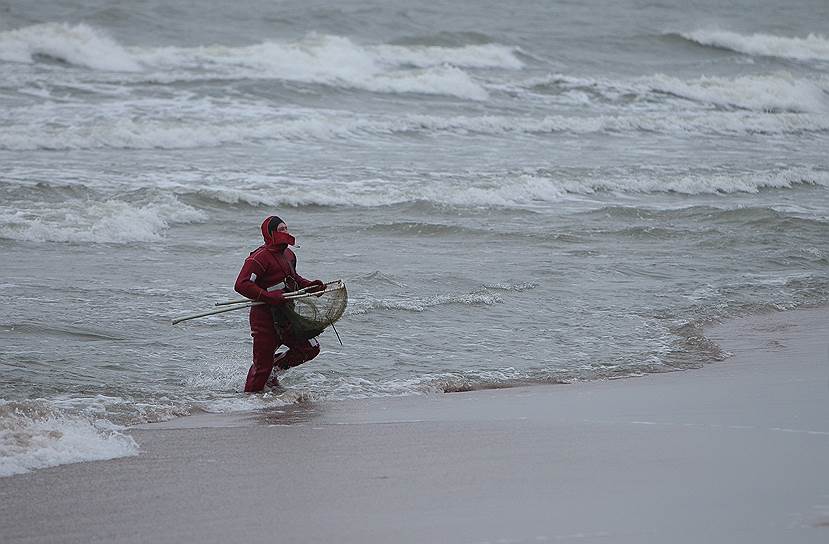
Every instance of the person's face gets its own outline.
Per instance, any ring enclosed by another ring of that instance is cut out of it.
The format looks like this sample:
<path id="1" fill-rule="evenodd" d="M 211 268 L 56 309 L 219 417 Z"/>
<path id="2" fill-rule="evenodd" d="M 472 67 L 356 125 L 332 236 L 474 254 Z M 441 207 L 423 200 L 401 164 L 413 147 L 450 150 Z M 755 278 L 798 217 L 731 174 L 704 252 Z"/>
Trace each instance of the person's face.
<path id="1" fill-rule="evenodd" d="M 288 232 L 288 228 L 286 223 L 282 222 L 277 226 L 276 231 L 277 232 L 283 233 L 284 232 Z"/>

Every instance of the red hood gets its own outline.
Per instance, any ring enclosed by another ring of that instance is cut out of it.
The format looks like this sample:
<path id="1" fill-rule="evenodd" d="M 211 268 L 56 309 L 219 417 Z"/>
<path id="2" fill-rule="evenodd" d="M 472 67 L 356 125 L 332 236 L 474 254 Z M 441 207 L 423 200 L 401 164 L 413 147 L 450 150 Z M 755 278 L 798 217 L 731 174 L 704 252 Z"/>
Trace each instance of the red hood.
<path id="1" fill-rule="evenodd" d="M 277 232 L 269 233 L 268 228 L 271 217 L 267 217 L 261 225 L 261 230 L 266 246 L 273 247 L 295 245 L 295 238 L 290 234 L 286 232 Z"/>

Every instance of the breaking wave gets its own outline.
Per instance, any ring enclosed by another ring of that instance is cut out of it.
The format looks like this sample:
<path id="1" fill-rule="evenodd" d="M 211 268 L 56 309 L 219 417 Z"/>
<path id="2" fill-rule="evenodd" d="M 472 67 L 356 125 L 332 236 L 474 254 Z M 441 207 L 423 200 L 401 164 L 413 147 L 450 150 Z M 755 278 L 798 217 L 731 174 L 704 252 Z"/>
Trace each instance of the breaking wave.
<path id="1" fill-rule="evenodd" d="M 829 98 L 822 87 L 812 81 L 794 78 L 788 74 L 772 76 L 746 76 L 734 78 L 704 77 L 694 81 L 684 81 L 674 77 L 658 75 L 645 79 L 645 83 L 653 91 L 675 95 L 695 101 L 724 107 L 769 112 L 783 111 L 792 112 L 824 112 L 829 110 Z"/>
<path id="2" fill-rule="evenodd" d="M 795 77 L 786 72 L 773 75 L 742 76 L 733 78 L 703 76 L 696 79 L 683 79 L 663 74 L 637 78 L 627 81 L 576 77 L 563 74 L 552 74 L 542 77 L 532 78 L 520 84 L 519 88 L 546 95 L 553 95 L 572 104 L 604 104 L 624 107 L 634 102 L 649 104 L 652 108 L 664 107 L 675 108 L 681 104 L 670 103 L 680 99 L 708 106 L 715 106 L 725 109 L 742 109 L 761 112 L 814 112 L 819 113 L 829 111 L 828 87 L 826 80 L 814 80 Z"/>
<path id="3" fill-rule="evenodd" d="M 174 196 L 146 204 L 134 204 L 115 199 L 99 202 L 67 202 L 58 213 L 52 209 L 10 210 L 0 206 L 0 239 L 5 239 L 40 242 L 105 243 L 121 244 L 137 242 L 152 242 L 160 240 L 170 225 L 203 221 L 206 217 L 205 213 L 180 202 Z"/>
<path id="4" fill-rule="evenodd" d="M 681 172 L 648 173 L 635 170 L 594 180 L 587 184 L 577 183 L 567 183 L 567 191 L 579 194 L 589 194 L 600 191 L 615 191 L 629 193 L 663 193 L 670 192 L 690 195 L 728 193 L 756 193 L 764 189 L 789 189 L 802 185 L 829 187 L 829 171 L 798 167 L 754 172 L 722 172 L 706 170 Z M 552 180 L 559 178 L 558 173 L 546 171 L 542 169 L 526 175 Z"/>
<path id="5" fill-rule="evenodd" d="M 277 175 L 260 177 L 252 184 L 248 178 L 214 179 L 209 187 L 178 182 L 148 180 L 140 192 L 148 195 L 143 203 L 127 202 L 124 196 L 116 197 L 99 194 L 97 189 L 89 188 L 83 191 L 83 198 L 71 198 L 57 212 L 49 201 L 36 204 L 17 201 L 32 197 L 29 187 L 7 188 L 14 200 L 9 207 L 0 207 L 0 238 L 37 242 L 111 243 L 150 242 L 162 240 L 170 226 L 203 222 L 207 217 L 204 209 L 242 205 L 267 208 L 316 206 L 329 207 L 378 207 L 402 205 L 420 205 L 456 208 L 501 208 L 534 211 L 564 200 L 609 192 L 631 194 L 675 193 L 690 195 L 752 193 L 770 189 L 792 189 L 806 186 L 829 187 L 829 170 L 806 167 L 783 167 L 756 171 L 729 171 L 723 168 L 701 169 L 545 169 L 522 169 L 518 171 L 484 172 L 461 178 L 421 177 L 415 172 L 403 178 L 377 178 L 342 180 L 301 180 Z M 368 230 L 394 235 L 415 236 L 491 235 L 491 230 L 453 224 L 397 221 L 371 225 Z M 397 301 L 388 303 L 421 308 L 427 306 L 422 301 Z M 53 185 L 47 183 L 42 190 L 49 191 Z"/>
<path id="6" fill-rule="evenodd" d="M 250 46 L 232 47 L 218 45 L 197 47 L 130 48 L 130 50 L 145 67 L 178 68 L 216 68 L 231 67 L 261 70 L 280 78 L 312 81 L 321 77 L 351 80 L 354 74 L 369 75 L 379 73 L 390 68 L 410 68 L 423 69 L 449 65 L 458 67 L 520 69 L 524 65 L 516 56 L 518 48 L 495 44 L 468 45 L 457 47 L 418 45 L 358 44 L 346 37 L 313 33 L 296 42 L 280 42 L 268 41 Z"/>
<path id="7" fill-rule="evenodd" d="M 327 184 L 324 189 L 314 185 L 279 179 L 280 192 L 276 195 L 265 182 L 261 189 L 244 189 L 214 187 L 210 189 L 193 189 L 181 185 L 172 190 L 194 194 L 209 202 L 242 203 L 254 206 L 353 206 L 376 207 L 418 202 L 457 207 L 520 208 L 561 201 L 571 195 L 587 195 L 611 191 L 623 193 L 676 193 L 692 195 L 734 193 L 756 193 L 765 189 L 789 189 L 803 185 L 829 187 L 829 171 L 804 167 L 796 167 L 750 172 L 726 172 L 715 170 L 650 172 L 634 169 L 617 172 L 598 171 L 589 175 L 577 171 L 538 169 L 476 176 L 474 183 L 460 180 L 399 183 L 395 180 L 370 179 Z M 371 230 L 395 231 L 404 234 L 438 235 L 458 232 L 460 227 L 449 225 L 430 225 L 406 223 L 374 225 Z"/>
<path id="8" fill-rule="evenodd" d="M 0 477 L 24 473 L 36 469 L 77 462 L 110 459 L 138 454 L 138 446 L 132 438 L 122 433 L 123 427 L 116 426 L 105 420 L 67 414 L 41 401 L 6 402 L 0 400 Z"/>
<path id="9" fill-rule="evenodd" d="M 0 33 L 0 60 L 10 62 L 21 62 L 28 63 L 35 62 L 39 56 L 47 57 L 71 64 L 98 70 L 136 72 L 143 68 L 131 53 L 103 32 L 84 24 L 70 25 L 66 23 L 45 23 Z"/>
<path id="10" fill-rule="evenodd" d="M 678 34 L 682 38 L 701 45 L 716 47 L 755 56 L 764 56 L 798 60 L 829 60 L 829 39 L 820 34 L 810 34 L 805 38 L 787 37 L 758 33 L 746 35 L 724 30 L 697 30 L 690 32 Z"/>
<path id="11" fill-rule="evenodd" d="M 123 47 L 101 31 L 84 24 L 46 23 L 0 33 L 0 60 L 31 63 L 43 56 L 91 69 L 126 72 L 141 72 L 140 79 L 158 82 L 190 81 L 212 79 L 268 79 L 319 84 L 384 93 L 417 93 L 447 95 L 472 100 L 485 100 L 488 96 L 486 89 L 464 70 L 485 68 L 518 69 L 524 65 L 517 56 L 518 48 L 495 44 L 484 44 L 449 47 L 422 45 L 358 44 L 346 37 L 314 34 L 293 42 L 268 41 L 253 45 L 233 47 L 220 45 L 193 47 Z"/>
<path id="12" fill-rule="evenodd" d="M 760 114 L 739 111 L 708 113 L 647 113 L 631 115 L 516 117 L 490 115 L 441 117 L 429 115 L 410 115 L 397 118 L 330 116 L 310 114 L 298 119 L 276 119 L 251 121 L 244 119 L 222 121 L 196 120 L 179 125 L 163 121 L 120 119 L 99 119 L 82 121 L 87 125 L 60 126 L 56 123 L 40 126 L 13 125 L 0 134 L 0 149 L 14 150 L 129 149 L 183 149 L 271 141 L 363 140 L 367 137 L 466 135 L 505 135 L 516 134 L 537 135 L 563 133 L 581 134 L 646 132 L 664 134 L 742 135 L 759 134 L 773 135 L 823 133 L 829 131 L 829 115 L 792 113 Z"/>

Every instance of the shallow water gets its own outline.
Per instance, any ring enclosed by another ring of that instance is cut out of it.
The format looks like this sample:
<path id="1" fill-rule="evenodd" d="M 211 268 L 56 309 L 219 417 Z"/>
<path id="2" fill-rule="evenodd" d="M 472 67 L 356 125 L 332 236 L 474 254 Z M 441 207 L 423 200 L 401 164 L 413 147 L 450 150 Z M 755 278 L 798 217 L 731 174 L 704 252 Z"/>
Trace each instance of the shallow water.
<path id="1" fill-rule="evenodd" d="M 61 463 L 135 453 L 135 443 L 120 433 L 122 426 L 205 411 L 233 411 L 313 400 L 420 394 L 488 387 L 612 377 L 697 366 L 722 356 L 699 328 L 712 319 L 826 303 L 829 298 L 829 38 L 822 35 L 829 18 L 826 2 L 794 2 L 783 14 L 773 3 L 659 2 L 522 3 L 520 9 L 499 3 L 279 3 L 189 4 L 86 2 L 10 3 L 0 19 L 0 292 L 6 302 L 0 311 L 0 475 Z M 172 327 L 169 320 L 235 296 L 231 286 L 246 254 L 259 244 L 259 223 L 274 212 L 286 219 L 299 242 L 299 271 L 307 277 L 345 278 L 351 295 L 349 313 L 337 324 L 344 346 L 326 331 L 320 357 L 283 377 L 284 390 L 246 397 L 240 393 L 249 362 L 250 340 L 244 313 L 229 313 Z"/>

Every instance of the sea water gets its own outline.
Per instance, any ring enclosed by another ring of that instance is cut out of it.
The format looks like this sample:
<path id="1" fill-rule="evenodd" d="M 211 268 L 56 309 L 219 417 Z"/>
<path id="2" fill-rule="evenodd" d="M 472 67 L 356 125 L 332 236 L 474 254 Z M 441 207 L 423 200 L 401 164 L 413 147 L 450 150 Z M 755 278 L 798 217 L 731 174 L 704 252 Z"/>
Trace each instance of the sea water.
<path id="1" fill-rule="evenodd" d="M 0 476 L 68 462 L 133 455 L 139 448 L 125 428 L 203 411 L 228 412 L 335 399 L 437 394 L 481 388 L 610 378 L 692 368 L 724 357 L 703 335 L 702 325 L 733 316 L 823 304 L 829 299 L 829 8 L 824 0 L 768 1 L 503 1 L 171 2 L 6 0 L 0 7 L 0 414 Z M 241 393 L 252 349 L 244 310 L 170 326 L 171 319 L 237 296 L 231 287 L 246 255 L 261 243 L 259 223 L 271 213 L 283 217 L 300 244 L 298 269 L 305 277 L 347 281 L 350 307 L 337 326 L 344 345 L 324 332 L 320 357 L 282 377 L 283 389 L 249 396 Z"/>

